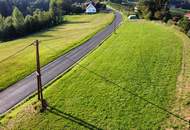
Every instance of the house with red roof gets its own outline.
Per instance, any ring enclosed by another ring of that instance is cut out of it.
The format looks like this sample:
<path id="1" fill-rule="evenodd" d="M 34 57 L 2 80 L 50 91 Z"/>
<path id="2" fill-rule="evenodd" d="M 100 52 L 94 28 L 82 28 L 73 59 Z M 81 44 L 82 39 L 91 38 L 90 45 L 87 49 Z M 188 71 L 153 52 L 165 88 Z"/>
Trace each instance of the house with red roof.
<path id="1" fill-rule="evenodd" d="M 190 12 L 186 14 L 183 16 L 187 17 L 190 21 Z"/>

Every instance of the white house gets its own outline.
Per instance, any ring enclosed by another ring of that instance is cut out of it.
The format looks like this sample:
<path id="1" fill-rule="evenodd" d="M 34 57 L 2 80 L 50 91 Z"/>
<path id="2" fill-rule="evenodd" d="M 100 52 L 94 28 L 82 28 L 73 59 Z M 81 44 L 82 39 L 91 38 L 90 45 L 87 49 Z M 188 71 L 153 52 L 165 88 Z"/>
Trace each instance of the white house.
<path id="1" fill-rule="evenodd" d="M 90 14 L 94 13 L 98 12 L 97 11 L 93 4 L 91 3 L 87 6 L 86 11 L 86 13 Z"/>

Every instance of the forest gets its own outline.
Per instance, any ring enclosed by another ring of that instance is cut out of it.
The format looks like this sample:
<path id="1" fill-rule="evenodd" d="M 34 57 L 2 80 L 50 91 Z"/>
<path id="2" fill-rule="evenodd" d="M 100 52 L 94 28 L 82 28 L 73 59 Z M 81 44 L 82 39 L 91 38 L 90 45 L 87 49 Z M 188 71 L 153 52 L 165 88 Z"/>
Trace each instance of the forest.
<path id="1" fill-rule="evenodd" d="M 38 31 L 42 29 L 48 28 L 63 23 L 63 16 L 67 14 L 78 14 L 84 12 L 84 10 L 82 7 L 74 3 L 81 3 L 86 1 L 84 0 L 0 0 L 0 41 L 6 41 L 18 38 Z"/>
<path id="2" fill-rule="evenodd" d="M 28 14 L 32 14 L 36 9 L 45 10 L 43 11 L 48 11 L 50 2 L 53 1 L 58 1 L 56 0 L 0 0 L 0 14 L 3 16 L 10 16 L 12 13 L 14 9 L 14 7 L 16 7 L 22 12 L 24 16 Z M 61 0 L 63 3 L 62 7 L 63 5 L 64 10 L 71 10 L 71 7 L 73 7 L 73 3 L 78 2 L 76 3 L 81 3 L 87 1 L 85 0 Z"/>
<path id="3" fill-rule="evenodd" d="M 7 16 L 1 15 L 0 16 L 0 41 L 5 41 L 14 39 L 33 33 L 42 29 L 60 24 L 63 22 L 63 16 L 61 6 L 59 6 L 63 3 L 58 3 L 58 1 L 51 1 L 49 4 L 49 8 L 46 12 L 46 10 L 41 10 L 37 8 L 36 7 L 35 11 L 30 14 L 28 14 L 24 15 L 25 12 L 21 11 L 22 9 L 17 8 L 19 7 L 14 6 L 13 10 L 10 15 L 5 15 Z"/>
<path id="4" fill-rule="evenodd" d="M 34 12 L 38 7 L 38 9 L 47 11 L 49 8 L 49 0 L 0 0 L 0 14 L 3 16 L 9 16 L 11 15 L 13 11 L 15 6 L 24 14 L 22 15 L 32 14 L 32 12 Z"/>

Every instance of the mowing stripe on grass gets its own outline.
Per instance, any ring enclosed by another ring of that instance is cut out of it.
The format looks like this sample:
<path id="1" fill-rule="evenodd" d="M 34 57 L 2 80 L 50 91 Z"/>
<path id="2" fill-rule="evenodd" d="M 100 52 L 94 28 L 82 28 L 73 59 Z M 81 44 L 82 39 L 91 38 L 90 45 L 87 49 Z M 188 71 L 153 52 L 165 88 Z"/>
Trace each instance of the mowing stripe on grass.
<path id="1" fill-rule="evenodd" d="M 145 101 L 150 104 L 163 111 L 183 121 L 186 123 L 188 123 L 188 124 L 190 128 L 190 120 L 186 120 L 186 119 L 168 110 L 156 104 L 149 100 L 148 100 L 142 96 L 141 96 L 130 90 L 126 89 L 124 90 L 126 91 L 132 95 L 144 101 Z M 92 70 L 91 70 L 77 62 L 75 64 L 80 67 L 86 70 L 90 73 L 94 74 L 95 76 L 99 77 L 106 82 L 108 82 L 118 87 L 124 88 L 123 87 L 125 86 L 121 86 L 113 81 L 112 81 L 105 77 Z M 66 59 L 71 61 L 74 62 L 75 62 L 75 61 L 66 56 L 65 57 Z M 45 46 L 52 51 L 57 51 L 53 48 L 49 48 L 51 47 Z M 141 53 L 141 57 L 142 59 L 142 55 Z M 143 60 L 142 63 L 144 65 Z M 143 66 L 144 67 L 145 69 L 145 66 Z M 147 71 L 146 72 L 148 75 Z"/>
<path id="2" fill-rule="evenodd" d="M 72 116 L 82 120 L 99 128 L 111 130 L 120 129 L 135 129 L 140 130 L 157 129 L 161 129 L 164 121 L 168 118 L 169 114 L 136 96 L 133 96 L 128 90 L 158 106 L 165 109 L 170 110 L 176 87 L 176 78 L 180 70 L 182 51 L 182 42 L 180 38 L 175 38 L 174 40 L 175 34 L 170 29 L 163 26 L 144 21 L 132 22 L 126 22 L 118 29 L 117 34 L 114 34 L 97 49 L 80 62 L 80 65 L 104 77 L 111 82 L 105 82 L 102 78 L 91 73 L 85 69 L 78 66 L 75 67 L 69 72 L 60 78 L 56 82 L 52 84 L 44 91 L 45 97 L 50 107 L 53 107 L 58 114 L 66 113 Z M 11 128 L 10 124 L 15 128 L 23 128 L 21 129 L 31 128 L 35 130 L 42 129 L 53 129 L 57 130 L 65 128 L 66 129 L 79 129 L 84 130 L 84 127 L 75 123 L 75 122 L 59 116 L 55 113 L 48 111 L 44 113 L 40 113 L 35 109 L 38 105 L 35 103 L 36 97 L 27 103 L 30 105 L 21 106 L 3 118 L 1 122 Z M 55 52 L 48 49 L 49 52 L 53 53 Z"/>

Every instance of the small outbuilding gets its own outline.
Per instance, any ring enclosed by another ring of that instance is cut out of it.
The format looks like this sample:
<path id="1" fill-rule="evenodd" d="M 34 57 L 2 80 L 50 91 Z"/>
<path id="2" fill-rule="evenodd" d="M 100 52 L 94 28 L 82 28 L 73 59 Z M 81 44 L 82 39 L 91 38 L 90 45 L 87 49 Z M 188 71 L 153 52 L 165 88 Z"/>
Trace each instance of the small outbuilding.
<path id="1" fill-rule="evenodd" d="M 189 21 L 190 19 L 190 13 L 186 13 L 188 14 L 183 15 L 188 18 Z"/>
<path id="2" fill-rule="evenodd" d="M 89 14 L 93 14 L 97 12 L 96 8 L 95 7 L 91 2 L 87 7 L 86 9 L 86 13 Z"/>

